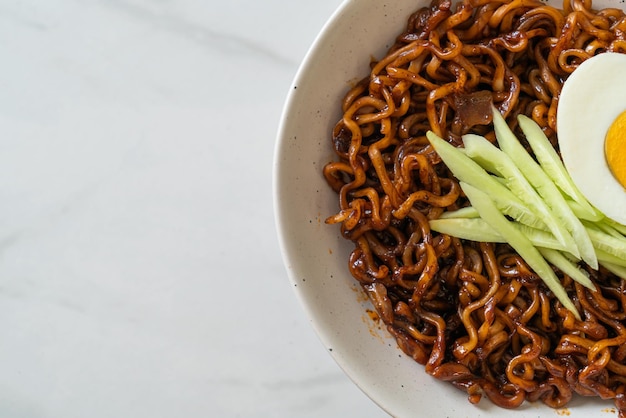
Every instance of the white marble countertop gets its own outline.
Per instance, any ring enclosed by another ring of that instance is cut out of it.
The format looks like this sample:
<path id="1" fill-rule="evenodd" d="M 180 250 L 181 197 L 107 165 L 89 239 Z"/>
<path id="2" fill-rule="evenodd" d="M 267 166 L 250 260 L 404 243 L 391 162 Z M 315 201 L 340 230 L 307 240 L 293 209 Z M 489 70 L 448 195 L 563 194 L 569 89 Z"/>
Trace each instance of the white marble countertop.
<path id="1" fill-rule="evenodd" d="M 0 335 L 0 417 L 20 418 L 145 417 L 382 417 L 386 415 L 345 376 L 319 342 L 290 288 L 277 243 L 272 206 L 272 161 L 279 116 L 292 79 L 312 40 L 341 0 L 306 1 L 258 0 L 223 1 L 171 0 L 102 0 L 93 2 L 20 0 L 0 2 Z"/>

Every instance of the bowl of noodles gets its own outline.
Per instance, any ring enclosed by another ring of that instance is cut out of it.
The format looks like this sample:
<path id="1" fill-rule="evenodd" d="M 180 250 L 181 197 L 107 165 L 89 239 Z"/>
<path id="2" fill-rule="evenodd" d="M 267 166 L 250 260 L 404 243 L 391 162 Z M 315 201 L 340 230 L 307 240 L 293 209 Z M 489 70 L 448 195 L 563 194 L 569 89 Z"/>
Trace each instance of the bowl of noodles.
<path id="1" fill-rule="evenodd" d="M 626 416 L 626 287 L 619 276 L 604 269 L 586 269 L 598 291 L 587 290 L 553 267 L 581 315 L 573 317 L 509 244 L 462 239 L 430 230 L 429 222 L 468 204 L 455 179 L 427 140 L 429 130 L 459 148 L 466 133 L 492 138 L 494 126 L 487 110 L 496 108 L 516 132 L 516 117 L 524 114 L 537 123 L 550 141 L 556 145 L 556 118 L 560 88 L 569 75 L 588 57 L 609 51 L 623 52 L 624 4 L 608 0 L 583 1 L 489 0 L 448 1 L 394 0 L 348 0 L 338 9 L 320 33 L 297 73 L 284 109 L 275 154 L 274 179 L 275 212 L 281 248 L 292 285 L 322 343 L 346 374 L 377 404 L 392 416 L 442 416 L 493 417 L 508 413 L 521 417 L 564 415 L 575 417 Z"/>

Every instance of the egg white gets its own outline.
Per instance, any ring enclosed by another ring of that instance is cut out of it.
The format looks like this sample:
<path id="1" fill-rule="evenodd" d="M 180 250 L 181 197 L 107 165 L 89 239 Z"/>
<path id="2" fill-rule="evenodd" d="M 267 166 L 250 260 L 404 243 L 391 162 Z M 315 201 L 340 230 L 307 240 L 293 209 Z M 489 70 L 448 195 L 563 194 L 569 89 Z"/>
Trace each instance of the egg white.
<path id="1" fill-rule="evenodd" d="M 557 112 L 557 135 L 562 158 L 565 166 L 574 182 L 590 203 L 608 217 L 622 224 L 626 224 L 626 190 L 615 178 L 611 172 L 606 160 L 604 148 L 606 133 L 616 117 L 626 109 L 626 54 L 604 53 L 584 61 L 567 79 L 560 94 Z"/>

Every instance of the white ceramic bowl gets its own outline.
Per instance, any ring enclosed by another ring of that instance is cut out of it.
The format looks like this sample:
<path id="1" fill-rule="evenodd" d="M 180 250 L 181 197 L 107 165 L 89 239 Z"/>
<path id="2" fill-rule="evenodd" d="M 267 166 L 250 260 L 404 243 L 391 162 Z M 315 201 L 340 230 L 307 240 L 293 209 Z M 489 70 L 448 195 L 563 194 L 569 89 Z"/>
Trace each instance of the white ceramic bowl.
<path id="1" fill-rule="evenodd" d="M 340 101 L 350 85 L 365 75 L 372 55 L 380 58 L 403 29 L 411 12 L 429 2 L 422 0 L 346 0 L 321 31 L 298 71 L 286 103 L 281 123 L 275 155 L 274 179 L 275 207 L 280 243 L 290 279 L 312 325 L 325 347 L 348 376 L 375 402 L 394 417 L 494 417 L 508 414 L 528 418 L 565 416 L 572 417 L 615 417 L 613 402 L 587 398 L 575 398 L 565 410 L 556 411 L 539 402 L 532 404 L 527 402 L 519 409 L 510 411 L 498 408 L 485 398 L 477 405 L 470 404 L 465 393 L 426 374 L 423 367 L 401 352 L 394 340 L 369 317 L 367 310 L 374 310 L 348 271 L 348 255 L 353 245 L 339 236 L 339 227 L 326 225 L 323 220 L 337 211 L 337 196 L 326 183 L 322 175 L 322 167 L 334 158 L 329 139 L 333 127 L 340 116 Z M 595 0 L 594 8 L 616 6 L 617 2 L 609 0 Z"/>

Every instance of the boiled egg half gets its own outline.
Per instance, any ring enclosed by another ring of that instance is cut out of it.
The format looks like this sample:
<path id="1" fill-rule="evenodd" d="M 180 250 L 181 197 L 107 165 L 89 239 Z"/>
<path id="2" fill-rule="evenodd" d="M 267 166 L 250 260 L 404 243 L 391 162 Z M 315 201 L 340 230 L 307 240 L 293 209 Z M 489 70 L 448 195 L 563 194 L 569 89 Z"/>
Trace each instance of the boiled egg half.
<path id="1" fill-rule="evenodd" d="M 575 184 L 592 205 L 608 217 L 622 224 L 626 224 L 626 54 L 612 53 L 602 53 L 583 62 L 569 77 L 564 83 L 557 108 L 557 134 L 561 155 L 565 166 Z"/>

